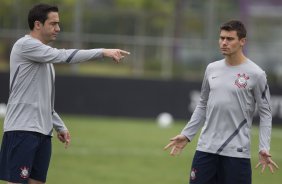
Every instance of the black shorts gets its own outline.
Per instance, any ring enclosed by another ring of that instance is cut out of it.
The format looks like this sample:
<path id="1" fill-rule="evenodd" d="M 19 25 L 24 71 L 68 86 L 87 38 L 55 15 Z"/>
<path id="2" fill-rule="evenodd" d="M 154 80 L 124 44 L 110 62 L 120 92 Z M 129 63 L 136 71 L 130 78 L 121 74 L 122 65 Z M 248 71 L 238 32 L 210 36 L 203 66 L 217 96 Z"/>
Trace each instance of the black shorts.
<path id="1" fill-rule="evenodd" d="M 34 132 L 22 131 L 11 131 L 9 132 L 4 132 L 0 153 L 0 180 L 8 181 L 15 183 L 27 183 L 29 178 L 40 181 L 45 183 L 51 155 L 51 136 L 49 136 Z"/>
<path id="2" fill-rule="evenodd" d="M 190 184 L 251 184 L 251 175 L 252 177 L 251 164 L 250 159 L 230 157 L 198 151 L 196 151 L 193 161 L 192 166 L 190 173 Z"/>

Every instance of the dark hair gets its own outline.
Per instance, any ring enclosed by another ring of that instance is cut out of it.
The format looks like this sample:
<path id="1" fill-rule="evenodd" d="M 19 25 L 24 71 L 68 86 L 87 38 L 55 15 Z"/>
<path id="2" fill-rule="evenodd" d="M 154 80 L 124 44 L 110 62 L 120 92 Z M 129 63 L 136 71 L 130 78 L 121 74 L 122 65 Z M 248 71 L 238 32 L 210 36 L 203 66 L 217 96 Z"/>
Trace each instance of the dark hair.
<path id="1" fill-rule="evenodd" d="M 233 20 L 229 21 L 225 23 L 220 27 L 220 31 L 224 30 L 227 31 L 236 31 L 237 33 L 237 35 L 239 39 L 246 38 L 247 34 L 247 33 L 246 29 L 244 25 L 241 21 L 236 20 Z"/>
<path id="2" fill-rule="evenodd" d="M 28 16 L 28 22 L 30 30 L 33 30 L 35 21 L 39 21 L 43 24 L 44 24 L 48 17 L 48 13 L 51 12 L 59 12 L 59 11 L 57 6 L 53 6 L 46 4 L 37 4 L 31 9 L 30 10 Z"/>

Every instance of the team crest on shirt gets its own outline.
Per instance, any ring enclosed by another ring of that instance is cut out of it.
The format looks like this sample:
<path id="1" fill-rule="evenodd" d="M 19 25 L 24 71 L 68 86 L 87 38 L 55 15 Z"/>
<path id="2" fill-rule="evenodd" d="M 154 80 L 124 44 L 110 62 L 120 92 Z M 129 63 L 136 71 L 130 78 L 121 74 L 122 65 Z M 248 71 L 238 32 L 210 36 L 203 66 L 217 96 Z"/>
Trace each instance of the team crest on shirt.
<path id="1" fill-rule="evenodd" d="M 196 178 L 196 176 L 197 170 L 195 168 L 192 168 L 190 175 L 190 179 L 193 180 L 197 179 Z"/>
<path id="2" fill-rule="evenodd" d="M 247 85 L 247 80 L 249 80 L 249 76 L 248 76 L 244 73 L 242 74 L 237 74 L 237 79 L 235 81 L 235 85 L 240 88 L 245 88 Z"/>
<path id="3" fill-rule="evenodd" d="M 21 169 L 21 173 L 20 174 L 21 178 L 25 179 L 28 178 L 29 174 L 29 168 L 25 166 L 20 168 Z"/>

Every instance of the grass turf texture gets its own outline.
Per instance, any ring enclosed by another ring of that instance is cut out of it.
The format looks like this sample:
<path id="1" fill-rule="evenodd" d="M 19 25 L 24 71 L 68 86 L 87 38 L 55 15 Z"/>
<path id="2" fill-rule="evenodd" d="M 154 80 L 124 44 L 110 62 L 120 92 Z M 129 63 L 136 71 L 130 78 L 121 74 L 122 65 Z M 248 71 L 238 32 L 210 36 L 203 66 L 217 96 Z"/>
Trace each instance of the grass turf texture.
<path id="1" fill-rule="evenodd" d="M 64 183 L 99 184 L 145 184 L 143 183 L 152 184 L 188 183 L 191 162 L 195 149 L 197 141 L 197 137 L 187 146 L 180 156 L 174 157 L 169 156 L 169 152 L 163 152 L 163 147 L 169 142 L 169 138 L 179 133 L 184 126 L 184 121 L 175 123 L 171 128 L 165 129 L 159 128 L 155 120 L 147 119 L 114 118 L 102 117 L 78 116 L 68 116 L 63 116 L 64 120 L 71 132 L 72 136 L 72 141 L 71 146 L 66 150 L 54 135 L 53 142 L 53 153 L 48 176 L 47 183 L 55 184 Z M 282 178 L 280 169 L 273 175 L 268 170 L 261 175 L 259 170 L 254 169 L 258 159 L 257 153 L 258 141 L 258 128 L 254 126 L 252 132 L 252 152 L 253 184 L 277 184 L 281 182 Z M 282 140 L 282 131 L 281 127 L 274 127 L 272 135 L 272 147 L 271 152 L 274 160 L 282 167 L 282 148 L 281 144 Z"/>

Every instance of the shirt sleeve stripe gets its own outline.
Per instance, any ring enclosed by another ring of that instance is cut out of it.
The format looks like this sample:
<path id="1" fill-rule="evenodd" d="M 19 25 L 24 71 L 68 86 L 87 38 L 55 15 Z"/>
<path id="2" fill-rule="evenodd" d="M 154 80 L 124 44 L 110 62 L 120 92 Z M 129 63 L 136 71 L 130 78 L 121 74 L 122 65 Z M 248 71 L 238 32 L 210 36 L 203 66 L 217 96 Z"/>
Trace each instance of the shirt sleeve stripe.
<path id="1" fill-rule="evenodd" d="M 79 50 L 77 49 L 74 51 L 73 51 L 71 55 L 67 58 L 66 62 L 69 63 L 70 63 L 70 62 L 74 56 Z"/>
<path id="2" fill-rule="evenodd" d="M 268 88 L 268 85 L 266 83 L 265 88 L 262 94 L 262 98 L 263 100 L 266 96 L 266 92 Z"/>
<path id="3" fill-rule="evenodd" d="M 18 74 L 20 67 L 19 65 L 14 75 L 10 88 L 10 94 L 11 94 L 15 80 Z"/>

